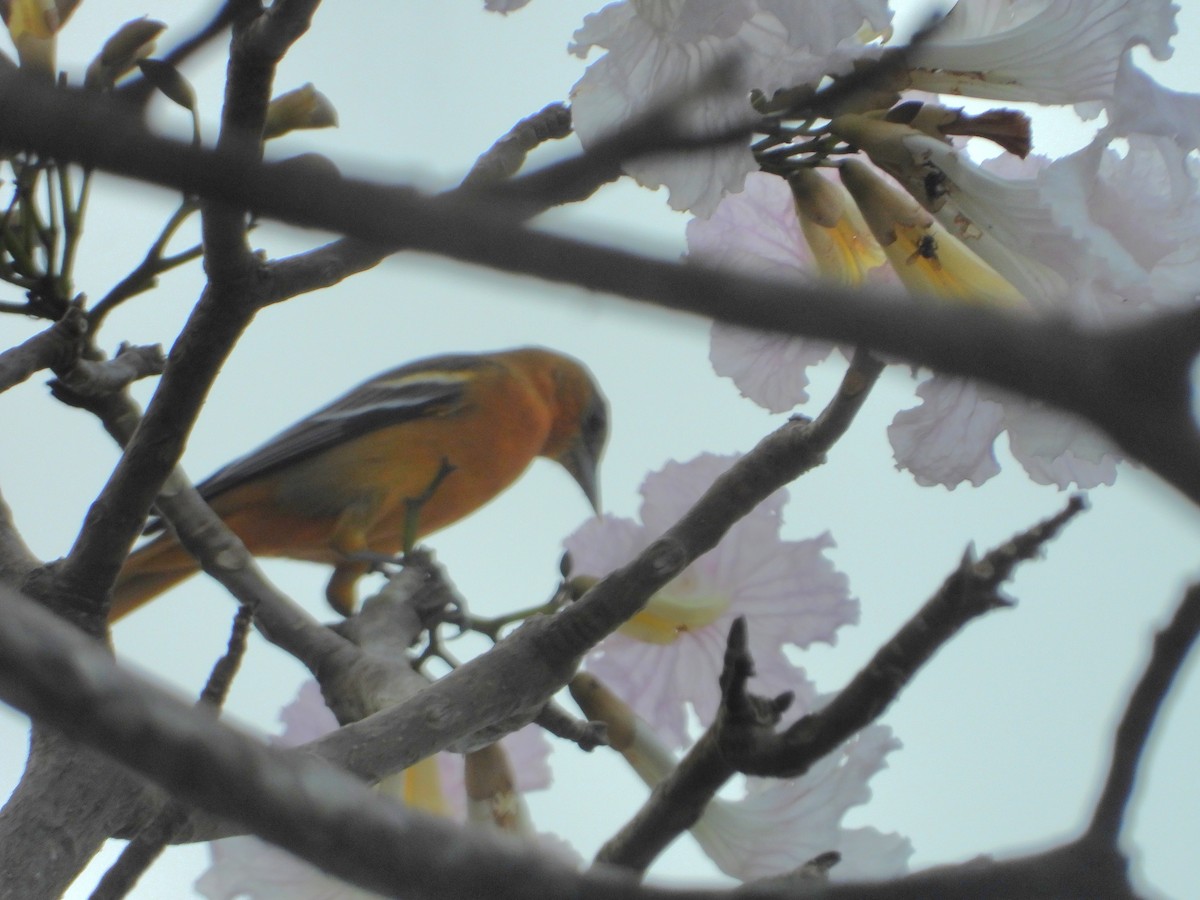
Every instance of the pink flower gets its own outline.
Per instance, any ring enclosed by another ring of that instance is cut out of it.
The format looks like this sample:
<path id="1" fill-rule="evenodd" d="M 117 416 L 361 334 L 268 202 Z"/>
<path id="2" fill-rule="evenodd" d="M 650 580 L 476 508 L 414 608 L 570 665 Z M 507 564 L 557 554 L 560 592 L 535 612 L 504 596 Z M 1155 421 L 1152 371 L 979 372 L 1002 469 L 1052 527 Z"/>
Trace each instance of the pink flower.
<path id="1" fill-rule="evenodd" d="M 978 166 L 960 149 L 898 125 L 899 137 L 884 147 L 899 177 L 908 174 L 909 190 L 919 193 L 930 171 L 939 172 L 939 196 L 929 204 L 934 217 L 1027 297 L 1039 312 L 1071 314 L 1097 324 L 1116 323 L 1149 310 L 1193 300 L 1200 274 L 1200 210 L 1197 204 L 1197 166 L 1171 138 L 1133 134 L 1123 155 L 1108 147 L 1104 135 L 1077 153 L 1053 162 L 1035 157 L 1022 161 L 1007 153 Z M 1073 484 L 1086 488 L 1114 482 L 1119 455 L 1109 442 L 1081 423 L 1006 393 L 986 387 L 966 387 L 935 376 L 919 388 L 922 405 L 900 413 L 889 430 L 898 463 L 925 485 L 980 484 L 1000 471 L 991 445 L 1005 431 L 1014 453 L 1034 481 L 1064 487 Z M 747 190 L 724 199 L 710 219 L 693 221 L 687 230 L 692 256 L 712 263 L 799 279 L 813 277 L 813 265 L 781 179 L 759 174 L 747 180 Z M 710 350 L 715 372 L 732 378 L 743 394 L 774 413 L 807 401 L 807 367 L 827 358 L 828 345 L 716 325 Z M 946 258 L 939 275 L 948 276 Z"/>
<path id="2" fill-rule="evenodd" d="M 727 129 L 751 113 L 746 94 L 754 88 L 770 94 L 779 88 L 818 81 L 826 75 L 848 71 L 854 59 L 867 52 L 858 33 L 865 23 L 877 34 L 891 18 L 885 0 L 859 0 L 835 4 L 770 0 L 633 0 L 612 3 L 586 18 L 570 49 L 582 58 L 594 46 L 608 51 L 589 68 L 572 93 L 573 124 L 585 147 L 631 119 L 652 104 L 696 88 L 718 63 L 734 59 L 738 64 L 731 88 L 687 104 L 687 120 L 698 133 L 715 133 Z M 757 167 L 747 147 L 732 147 L 680 157 L 639 160 L 626 170 L 646 187 L 668 186 L 670 207 L 709 216 L 724 193 L 740 191 L 745 176 Z"/>
<path id="3" fill-rule="evenodd" d="M 687 226 L 689 257 L 705 264 L 731 268 L 761 277 L 811 282 L 819 276 L 811 247 L 803 235 L 792 191 L 782 178 L 764 173 L 753 173 L 746 178 L 744 191 L 725 197 L 709 219 L 694 218 Z M 709 356 L 716 374 L 731 378 L 743 395 L 772 412 L 784 412 L 808 400 L 808 368 L 826 360 L 835 346 L 826 342 L 761 332 L 714 322 Z M 872 285 L 892 284 L 894 276 L 878 254 L 863 262 Z M 846 275 L 842 283 L 855 284 L 862 279 Z"/>
<path id="4" fill-rule="evenodd" d="M 711 721 L 719 702 L 718 682 L 729 627 L 735 617 L 746 614 L 750 623 L 750 647 L 759 673 L 755 689 L 768 695 L 796 689 L 803 705 L 811 688 L 782 652 L 785 646 L 805 647 L 817 641 L 834 643 L 838 627 L 858 621 L 858 603 L 849 596 L 847 580 L 823 554 L 834 543 L 827 533 L 802 541 L 781 540 L 779 534 L 786 491 L 779 490 L 733 527 L 717 548 L 701 557 L 651 600 L 644 612 L 596 647 L 584 663 L 622 696 L 632 697 L 631 707 L 676 747 L 688 742 L 685 708 L 691 705 L 703 725 Z M 640 522 L 608 516 L 585 523 L 565 541 L 578 574 L 600 576 L 625 563 L 677 521 L 735 458 L 705 454 L 687 463 L 671 463 L 644 479 Z"/>
<path id="5" fill-rule="evenodd" d="M 941 484 L 952 489 L 965 480 L 977 487 L 1000 471 L 992 446 L 1002 432 L 1008 432 L 1010 449 L 1034 482 L 1065 487 L 1072 483 L 1087 487 L 1115 482 L 1118 456 L 1107 440 L 1082 422 L 1032 401 L 971 382 L 936 375 L 918 385 L 917 393 L 923 404 L 898 413 L 887 431 L 899 466 L 912 472 L 919 485 Z"/>
<path id="6" fill-rule="evenodd" d="M 872 280 L 898 273 L 914 292 L 968 302 L 979 296 L 1002 297 L 1010 307 L 1109 325 L 1155 308 L 1193 300 L 1200 277 L 1200 219 L 1196 162 L 1185 154 L 1200 143 L 1200 131 L 1193 124 L 1200 98 L 1163 89 L 1132 64 L 1128 48 L 1144 44 L 1157 59 L 1170 57 L 1175 8 L 1165 0 L 980 0 L 958 3 L 938 31 L 914 52 L 907 83 L 916 88 L 998 99 L 1079 104 L 1081 111 L 1107 110 L 1110 122 L 1087 147 L 1060 160 L 1020 159 L 1007 154 L 981 165 L 968 156 L 966 134 L 987 135 L 1016 150 L 1016 113 L 1001 111 L 948 125 L 950 111 L 914 114 L 912 102 L 887 117 L 881 109 L 834 117 L 829 129 L 896 179 L 914 200 L 907 209 L 878 199 L 890 180 L 872 182 L 864 162 L 843 171 L 855 179 L 855 198 L 892 265 L 870 270 Z M 889 430 L 898 462 L 924 484 L 981 483 L 1000 471 L 992 447 L 997 436 L 1006 431 L 1014 454 L 1035 481 L 1061 486 L 1112 483 L 1119 456 L 1108 442 L 1081 424 L 1001 391 L 955 384 L 936 377 L 920 385 L 921 406 L 900 413 Z M 785 280 L 816 277 L 811 233 L 801 228 L 782 179 L 753 173 L 740 193 L 729 194 L 687 226 L 690 258 Z M 808 368 L 828 358 L 830 345 L 763 334 L 714 324 L 710 355 L 716 373 L 731 378 L 744 396 L 775 413 L 807 401 Z M 720 31 L 694 8 L 673 5 L 654 22 L 654 47 L 673 46 Z M 766 10 L 787 26 L 787 46 L 801 47 L 806 18 L 782 15 L 778 4 L 762 4 L 724 21 L 723 39 L 733 40 L 753 18 Z M 824 33 L 812 46 L 847 51 L 852 42 Z M 804 83 L 797 74 L 823 59 L 801 53 L 791 86 Z M 1115 136 L 1128 136 L 1128 153 L 1118 153 L 1109 145 Z"/>
<path id="7" fill-rule="evenodd" d="M 956 3 L 935 34 L 913 53 L 912 86 L 931 92 L 961 94 L 988 99 L 1064 104 L 1112 96 L 1119 61 L 1129 46 L 1144 45 L 1160 60 L 1171 56 L 1170 37 L 1177 32 L 1174 22 L 1175 7 L 1167 0 L 966 0 Z"/>
<path id="8" fill-rule="evenodd" d="M 886 755 L 901 746 L 886 726 L 872 725 L 815 764 L 804 776 L 796 779 L 747 779 L 744 797 L 737 800 L 715 799 L 693 831 L 700 845 L 723 872 L 746 881 L 787 873 L 824 852 L 837 850 L 843 859 L 829 871 L 831 880 L 840 881 L 895 878 L 904 874 L 913 849 L 910 840 L 894 833 L 886 834 L 870 827 L 847 829 L 840 824 L 850 809 L 867 802 L 872 794 L 867 781 L 885 766 Z"/>
<path id="9" fill-rule="evenodd" d="M 196 883 L 196 890 L 211 900 L 369 900 L 378 896 L 343 882 L 283 850 L 253 837 L 234 837 L 211 842 L 212 864 Z M 470 811 L 465 789 L 464 756 L 442 753 L 380 783 L 379 791 L 403 802 L 406 796 L 414 806 L 461 821 L 486 822 L 492 812 L 482 801 L 472 801 Z M 575 862 L 574 853 L 565 842 L 553 836 L 533 835 L 528 826 L 528 814 L 520 797 L 521 793 L 550 787 L 551 778 L 548 762 L 550 747 L 540 728 L 531 725 L 505 737 L 500 743 L 513 773 L 516 792 L 498 800 L 515 820 L 515 831 L 527 834 L 548 852 Z M 304 744 L 336 729 L 337 721 L 325 704 L 316 681 L 303 683 L 295 700 L 279 713 L 285 729 L 276 742 L 289 747 Z"/>
<path id="10" fill-rule="evenodd" d="M 812 766 L 802 777 L 791 779 L 746 778 L 744 795 L 737 799 L 713 798 L 690 832 L 704 851 L 725 874 L 747 881 L 788 873 L 822 853 L 837 851 L 843 857 L 830 873 L 835 880 L 892 878 L 904 874 L 912 848 L 908 839 L 871 828 L 846 829 L 841 822 L 852 807 L 866 803 L 871 795 L 867 781 L 885 766 L 886 755 L 901 746 L 886 726 L 871 725 Z M 647 786 L 653 787 L 667 777 L 677 765 L 675 756 L 648 722 L 634 715 L 627 702 L 590 676 L 581 675 L 571 685 L 572 693 L 588 717 L 606 722 L 615 748 Z M 810 691 L 803 692 L 812 702 L 802 702 L 795 715 L 810 713 L 823 702 Z"/>
<path id="11" fill-rule="evenodd" d="M 709 219 L 695 218 L 687 226 L 689 256 L 710 265 L 723 266 L 770 278 L 812 280 L 812 254 L 801 234 L 791 192 L 783 179 L 763 173 L 752 173 L 746 178 L 744 191 L 725 197 Z M 714 322 L 709 356 L 716 374 L 731 378 L 742 394 L 772 412 L 784 412 L 808 400 L 806 369 L 825 360 L 834 347 L 826 342 L 760 332 Z"/>

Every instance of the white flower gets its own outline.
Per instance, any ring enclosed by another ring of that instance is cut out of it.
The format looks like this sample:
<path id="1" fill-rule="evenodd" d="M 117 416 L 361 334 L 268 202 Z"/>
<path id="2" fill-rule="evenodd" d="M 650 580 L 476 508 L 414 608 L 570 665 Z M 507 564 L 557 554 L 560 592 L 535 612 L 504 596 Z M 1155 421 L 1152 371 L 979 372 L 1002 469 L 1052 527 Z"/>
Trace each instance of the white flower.
<path id="1" fill-rule="evenodd" d="M 858 603 L 849 597 L 847 580 L 823 554 L 834 543 L 827 533 L 801 542 L 780 540 L 779 531 L 786 492 L 779 490 L 731 528 L 718 547 L 698 559 L 651 600 L 644 611 L 591 651 L 584 664 L 622 695 L 633 696 L 632 707 L 677 747 L 688 743 L 685 706 L 692 706 L 703 725 L 711 721 L 718 707 L 720 676 L 729 626 L 739 614 L 751 622 L 750 643 L 758 675 L 756 690 L 770 694 L 809 689 L 781 650 L 786 645 L 805 647 L 817 641 L 834 642 L 839 627 L 858 620 Z M 572 556 L 576 574 L 600 577 L 630 560 L 676 521 L 736 459 L 705 454 L 687 463 L 671 463 L 647 477 L 642 487 L 641 523 L 609 516 L 585 523 L 564 542 Z"/>
<path id="2" fill-rule="evenodd" d="M 1165 0 L 959 0 L 931 38 L 912 52 L 911 86 L 930 92 L 958 94 L 988 99 L 1065 104 L 1111 97 L 1121 57 L 1130 46 L 1145 44 L 1158 60 L 1171 56 L 1170 38 L 1176 31 L 1174 5 Z"/>
<path id="3" fill-rule="evenodd" d="M 899 412 L 887 431 L 899 467 L 909 470 L 920 485 L 940 484 L 952 489 L 967 480 L 977 487 L 1000 471 L 992 446 L 1002 432 L 1008 432 L 1010 449 L 1034 482 L 1065 487 L 1073 483 L 1085 488 L 1114 483 L 1119 457 L 1108 441 L 1072 416 L 1046 409 L 1042 404 L 971 382 L 935 375 L 918 385 L 919 406 Z"/>
<path id="4" fill-rule="evenodd" d="M 746 778 L 744 797 L 736 799 L 713 798 L 691 831 L 701 848 L 723 872 L 745 881 L 789 873 L 820 854 L 836 850 L 843 858 L 830 872 L 835 880 L 892 878 L 904 874 L 912 848 L 908 839 L 871 828 L 847 829 L 840 825 L 848 810 L 870 800 L 869 779 L 885 766 L 886 755 L 901 745 L 886 726 L 872 725 L 814 764 L 803 776 L 793 779 Z M 588 717 L 607 723 L 611 742 L 647 786 L 654 787 L 671 773 L 678 762 L 657 731 L 631 711 L 628 702 L 590 675 L 580 675 L 571 685 L 571 693 Z M 793 713 L 798 716 L 819 707 L 823 701 L 808 688 Z"/>
<path id="5" fill-rule="evenodd" d="M 854 60 L 865 52 L 859 33 L 865 23 L 878 32 L 891 18 L 885 0 L 865 0 L 836 4 L 769 2 L 762 0 L 633 0 L 609 5 L 586 18 L 570 49 L 582 57 L 594 46 L 609 51 L 590 66 L 571 94 L 574 127 L 585 147 L 655 103 L 694 91 L 719 63 L 736 60 L 735 84 L 728 90 L 690 102 L 684 120 L 699 134 L 720 132 L 744 120 L 750 112 L 746 94 L 754 88 L 769 94 L 780 88 L 819 82 L 823 76 L 847 72 Z M 674 158 L 639 160 L 626 168 L 644 187 L 668 186 L 670 207 L 707 217 L 725 193 L 737 192 L 756 165 L 747 147 L 732 147 Z"/>
<path id="6" fill-rule="evenodd" d="M 1085 118 L 1094 118 L 1102 109 L 1108 113 L 1107 133 L 1119 136 L 1138 134 L 1170 137 L 1185 151 L 1200 148 L 1200 94 L 1173 91 L 1161 85 L 1134 64 L 1127 52 L 1122 58 L 1112 96 L 1103 100 L 1077 104 L 1076 111 Z"/>

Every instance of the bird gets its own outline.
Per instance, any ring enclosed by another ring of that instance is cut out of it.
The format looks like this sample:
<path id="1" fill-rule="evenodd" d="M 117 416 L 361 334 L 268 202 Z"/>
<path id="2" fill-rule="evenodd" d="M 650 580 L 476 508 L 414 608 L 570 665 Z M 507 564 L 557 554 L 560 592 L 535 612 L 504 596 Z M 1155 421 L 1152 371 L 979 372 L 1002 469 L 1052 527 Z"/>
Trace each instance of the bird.
<path id="1" fill-rule="evenodd" d="M 430 357 L 378 374 L 213 474 L 196 489 L 253 555 L 314 561 L 334 566 L 325 594 L 330 605 L 344 616 L 354 612 L 356 582 L 382 558 L 395 556 L 414 541 L 451 524 L 478 509 L 514 482 L 537 456 L 554 460 L 571 475 L 599 515 L 598 467 L 608 433 L 608 406 L 592 375 L 579 360 L 538 346 L 477 354 L 452 354 Z M 113 586 L 110 622 L 123 617 L 198 571 L 199 565 L 167 528 L 129 555 Z M 164 526 L 157 519 L 146 528 L 149 533 Z"/>

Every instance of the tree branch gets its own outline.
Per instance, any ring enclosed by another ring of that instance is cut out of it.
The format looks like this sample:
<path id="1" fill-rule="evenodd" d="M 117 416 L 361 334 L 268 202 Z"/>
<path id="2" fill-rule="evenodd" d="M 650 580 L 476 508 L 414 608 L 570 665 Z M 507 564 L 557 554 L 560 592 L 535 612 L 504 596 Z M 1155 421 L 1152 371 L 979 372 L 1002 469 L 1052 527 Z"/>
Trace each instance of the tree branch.
<path id="1" fill-rule="evenodd" d="M 502 841 L 483 832 L 468 831 L 439 818 L 412 812 L 371 792 L 361 782 L 305 754 L 269 747 L 224 725 L 117 667 L 101 648 L 62 621 L 0 585 L 0 694 L 6 702 L 61 730 L 69 738 L 100 749 L 181 799 L 236 823 L 347 880 L 371 890 L 410 897 L 474 899 L 484 893 L 498 900 L 525 899 L 532 884 L 544 898 L 681 897 L 716 898 L 725 892 L 673 892 L 633 888 L 630 878 L 612 871 L 583 875 L 514 841 Z"/>
<path id="2" fill-rule="evenodd" d="M 248 165 L 230 154 L 189 147 L 150 135 L 139 123 L 76 94 L 32 83 L 18 74 L 0 74 L 0 115 L 10 144 L 202 195 L 299 225 L 333 230 L 378 245 L 422 250 L 469 262 L 654 303 L 750 327 L 867 346 L 955 375 L 979 378 L 1083 416 L 1109 434 L 1130 456 L 1139 459 L 1195 502 L 1200 503 L 1200 438 L 1191 420 L 1187 372 L 1200 342 L 1200 312 L 1169 313 L 1119 330 L 1095 331 L 1065 320 L 1030 320 L 991 310 L 921 303 L 822 286 L 809 288 L 647 258 L 522 228 L 496 206 L 453 195 L 428 200 L 403 187 L 386 187 L 331 174 L 297 173 L 281 163 Z"/>
<path id="3" fill-rule="evenodd" d="M 20 344 L 0 353 L 0 393 L 23 382 L 40 370 L 63 367 L 74 362 L 80 352 L 80 342 L 87 331 L 87 316 L 78 308 L 70 307 L 62 318 L 43 331 Z"/>
<path id="4" fill-rule="evenodd" d="M 1150 734 L 1173 683 L 1200 634 L 1200 585 L 1193 585 L 1188 589 L 1171 622 L 1155 637 L 1153 654 L 1141 678 L 1127 702 L 1124 714 L 1115 734 L 1112 760 L 1105 784 L 1084 839 L 1097 845 L 1115 846 L 1133 790 L 1136 777 Z"/>
<path id="5" fill-rule="evenodd" d="M 996 591 L 1020 562 L 1035 557 L 1042 546 L 1085 506 L 1078 495 L 1058 514 L 1015 537 L 974 563 L 969 554 L 939 590 L 875 655 L 865 668 L 822 709 L 806 715 L 780 734 L 774 729 L 793 698 L 788 693 L 772 699 L 750 695 L 746 687 L 754 666 L 747 647 L 745 619 L 738 619 L 730 631 L 721 679 L 722 701 L 715 721 L 669 776 L 655 786 L 649 799 L 629 823 L 601 849 L 597 861 L 643 870 L 681 833 L 694 825 L 720 787 L 737 773 L 794 779 L 882 715 L 920 668 L 970 620 L 1009 603 Z M 604 711 L 600 705 L 589 704 L 588 713 Z"/>

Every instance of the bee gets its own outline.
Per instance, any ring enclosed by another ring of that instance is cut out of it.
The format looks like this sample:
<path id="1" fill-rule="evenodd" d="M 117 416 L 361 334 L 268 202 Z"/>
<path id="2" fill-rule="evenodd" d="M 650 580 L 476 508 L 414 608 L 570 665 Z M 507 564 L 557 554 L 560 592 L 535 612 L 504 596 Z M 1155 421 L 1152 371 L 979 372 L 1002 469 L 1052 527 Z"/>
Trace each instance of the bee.
<path id="1" fill-rule="evenodd" d="M 919 258 L 923 258 L 931 261 L 932 266 L 936 269 L 940 269 L 940 262 L 938 258 L 936 238 L 929 234 L 923 234 L 917 242 L 915 251 L 907 260 L 907 264 L 913 264 Z"/>
<path id="2" fill-rule="evenodd" d="M 950 193 L 947 187 L 947 176 L 939 169 L 933 168 L 924 175 L 923 186 L 928 202 L 933 203 Z"/>

